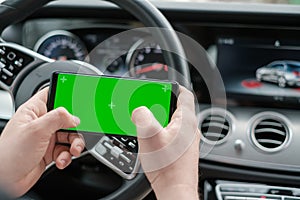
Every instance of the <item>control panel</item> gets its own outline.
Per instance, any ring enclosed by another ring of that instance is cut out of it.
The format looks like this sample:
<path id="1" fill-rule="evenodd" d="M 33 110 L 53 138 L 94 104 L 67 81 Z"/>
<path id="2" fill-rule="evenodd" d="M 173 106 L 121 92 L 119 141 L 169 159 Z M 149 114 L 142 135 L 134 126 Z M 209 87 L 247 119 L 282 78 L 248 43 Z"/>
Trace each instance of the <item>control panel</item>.
<path id="1" fill-rule="evenodd" d="M 25 66 L 32 62 L 34 59 L 31 57 L 15 49 L 8 47 L 4 46 L 0 46 L 0 81 L 6 85 L 7 87 L 11 86 L 14 79 L 19 73 L 23 68 Z"/>
<path id="2" fill-rule="evenodd" d="M 94 156 L 105 164 L 110 167 L 117 173 L 123 177 L 127 179 L 133 179 L 140 165 L 137 157 L 138 149 L 138 144 L 136 138 L 131 137 L 109 136 L 103 136 L 100 140 L 91 151 Z"/>
<path id="3" fill-rule="evenodd" d="M 218 200 L 259 200 L 263 199 L 276 200 L 293 200 L 300 199 L 300 189 L 298 188 L 281 187 L 262 184 L 247 183 L 231 182 L 225 182 L 218 184 L 215 188 L 216 195 Z"/>

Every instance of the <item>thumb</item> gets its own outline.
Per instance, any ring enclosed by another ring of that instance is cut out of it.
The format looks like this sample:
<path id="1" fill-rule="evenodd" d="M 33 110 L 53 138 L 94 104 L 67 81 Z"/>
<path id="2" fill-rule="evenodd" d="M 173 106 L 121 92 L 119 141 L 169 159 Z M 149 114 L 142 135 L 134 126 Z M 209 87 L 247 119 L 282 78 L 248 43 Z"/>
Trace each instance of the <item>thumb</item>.
<path id="1" fill-rule="evenodd" d="M 136 108 L 132 113 L 132 120 L 135 125 L 136 125 L 138 137 L 140 139 L 146 139 L 154 136 L 160 132 L 163 128 L 160 124 L 156 119 L 152 113 L 147 107 L 143 106 L 142 107 Z"/>
<path id="2" fill-rule="evenodd" d="M 67 128 L 75 127 L 80 124 L 80 120 L 79 118 L 72 115 L 64 108 L 60 107 L 47 113 L 34 121 L 34 125 L 35 130 L 42 132 L 54 133 L 60 129 Z"/>

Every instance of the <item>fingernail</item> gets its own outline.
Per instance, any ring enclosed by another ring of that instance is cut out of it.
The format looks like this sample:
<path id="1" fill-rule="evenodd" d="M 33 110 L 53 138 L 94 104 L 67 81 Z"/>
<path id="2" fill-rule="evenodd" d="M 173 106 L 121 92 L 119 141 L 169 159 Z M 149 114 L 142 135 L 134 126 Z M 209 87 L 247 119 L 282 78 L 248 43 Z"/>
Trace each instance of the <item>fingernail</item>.
<path id="1" fill-rule="evenodd" d="M 77 116 L 73 116 L 73 119 L 76 125 L 76 126 L 80 124 L 80 120 Z"/>
<path id="2" fill-rule="evenodd" d="M 141 106 L 143 107 L 140 107 L 134 110 L 132 114 L 132 120 L 135 125 L 141 127 L 146 126 L 150 124 L 152 120 L 151 119 L 151 114 L 147 107 Z"/>
<path id="3" fill-rule="evenodd" d="M 61 160 L 60 161 L 63 166 L 65 166 L 67 162 L 65 162 L 67 161 L 63 159 Z"/>
<path id="4" fill-rule="evenodd" d="M 83 149 L 80 145 L 77 145 L 76 148 L 80 153 Z"/>

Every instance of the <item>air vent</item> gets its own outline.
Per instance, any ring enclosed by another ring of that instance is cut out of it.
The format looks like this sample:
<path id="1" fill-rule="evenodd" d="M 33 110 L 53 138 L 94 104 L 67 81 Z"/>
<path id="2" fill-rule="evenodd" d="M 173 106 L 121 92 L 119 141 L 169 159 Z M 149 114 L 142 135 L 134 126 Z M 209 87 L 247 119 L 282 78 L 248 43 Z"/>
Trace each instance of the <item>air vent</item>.
<path id="1" fill-rule="evenodd" d="M 227 112 L 223 110 L 219 110 L 219 112 L 215 110 L 214 111 L 210 110 L 208 110 L 203 114 L 202 115 L 202 120 L 200 120 L 200 124 L 199 127 L 203 136 L 205 141 L 209 143 L 222 143 L 229 134 L 231 131 L 231 123 L 228 116 Z"/>
<path id="2" fill-rule="evenodd" d="M 281 150 L 287 143 L 290 137 L 290 132 L 286 121 L 282 115 L 282 117 L 277 114 L 271 114 L 273 115 L 267 114 L 269 115 L 262 115 L 254 121 L 254 123 L 251 130 L 251 137 L 253 141 L 253 142 L 258 148 L 267 152 L 273 152 Z"/>

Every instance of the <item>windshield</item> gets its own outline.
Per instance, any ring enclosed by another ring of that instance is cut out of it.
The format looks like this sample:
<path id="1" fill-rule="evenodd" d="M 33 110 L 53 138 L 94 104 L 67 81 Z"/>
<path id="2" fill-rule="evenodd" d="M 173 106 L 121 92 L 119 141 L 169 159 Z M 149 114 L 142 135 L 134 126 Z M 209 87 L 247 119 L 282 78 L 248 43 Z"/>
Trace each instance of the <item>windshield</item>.
<path id="1" fill-rule="evenodd" d="M 150 0 L 153 1 L 170 1 L 175 2 L 173 1 L 184 2 L 225 2 L 229 3 L 233 2 L 248 3 L 263 3 L 280 4 L 296 4 L 300 5 L 300 0 Z M 72 0 L 60 0 L 63 1 L 74 1 Z M 5 0 L 0 0 L 0 3 L 4 1 Z"/>
<path id="2" fill-rule="evenodd" d="M 249 3 L 264 3 L 281 4 L 300 4 L 300 0 L 178 0 L 175 1 L 181 2 L 228 2 L 228 3 L 232 2 Z M 163 0 L 164 1 L 174 1 L 176 0 Z"/>

